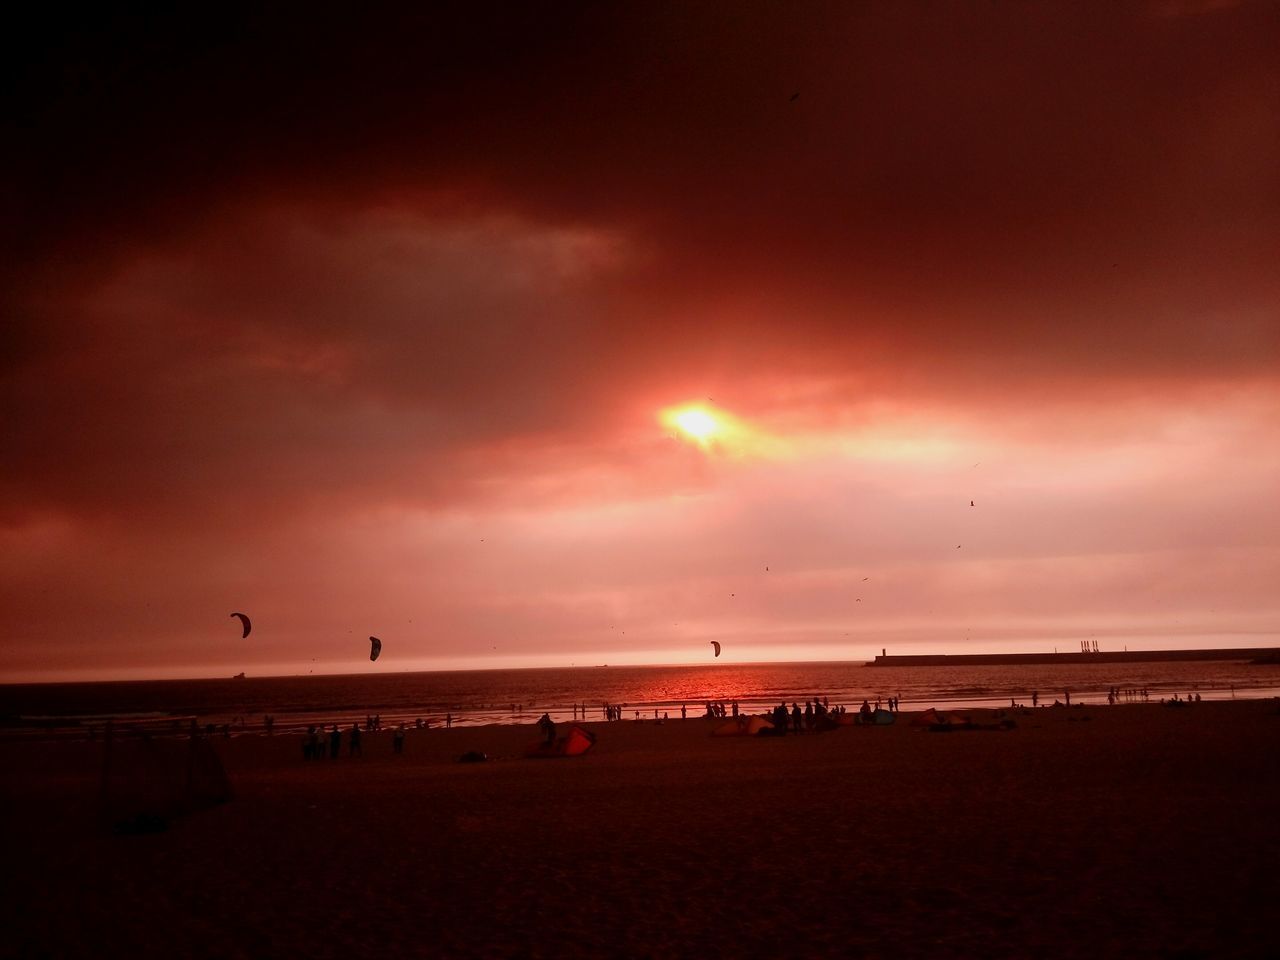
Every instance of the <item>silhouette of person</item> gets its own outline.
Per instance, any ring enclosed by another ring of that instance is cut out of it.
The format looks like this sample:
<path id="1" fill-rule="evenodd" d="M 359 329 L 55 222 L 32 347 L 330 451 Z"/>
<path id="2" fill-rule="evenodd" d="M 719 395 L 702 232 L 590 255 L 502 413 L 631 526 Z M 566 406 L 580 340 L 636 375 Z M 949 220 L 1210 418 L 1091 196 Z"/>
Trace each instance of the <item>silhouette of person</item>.
<path id="1" fill-rule="evenodd" d="M 405 733 L 405 727 L 404 723 L 400 723 L 393 734 L 393 751 L 397 754 L 402 754 L 404 745 Z"/>
<path id="2" fill-rule="evenodd" d="M 544 736 L 544 741 L 548 746 L 554 742 L 556 729 L 554 723 L 545 711 L 541 718 L 538 720 L 537 725 L 542 731 Z"/>
<path id="3" fill-rule="evenodd" d="M 798 734 L 802 732 L 803 716 L 802 712 L 797 702 L 793 702 L 791 712 L 791 720 L 793 732 Z"/>
<path id="4" fill-rule="evenodd" d="M 349 756 L 354 756 L 358 755 L 362 756 L 361 735 L 359 727 L 357 723 L 353 723 L 349 736 Z"/>
<path id="5" fill-rule="evenodd" d="M 337 759 L 340 753 L 341 733 L 336 724 L 334 724 L 329 736 L 329 754 L 331 759 Z"/>

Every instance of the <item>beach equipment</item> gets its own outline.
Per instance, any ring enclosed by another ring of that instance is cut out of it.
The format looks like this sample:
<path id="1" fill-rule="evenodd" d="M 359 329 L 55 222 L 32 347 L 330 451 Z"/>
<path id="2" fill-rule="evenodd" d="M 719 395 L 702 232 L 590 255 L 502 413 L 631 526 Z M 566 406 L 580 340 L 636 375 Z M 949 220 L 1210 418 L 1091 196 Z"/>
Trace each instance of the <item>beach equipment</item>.
<path id="1" fill-rule="evenodd" d="M 99 818 L 103 826 L 119 833 L 145 833 L 162 831 L 176 818 L 232 799 L 232 788 L 220 758 L 207 739 L 197 734 L 193 726 L 187 739 L 156 736 L 144 725 L 123 725 L 118 729 L 109 722 L 104 731 L 103 762 L 99 790 Z"/>
<path id="2" fill-rule="evenodd" d="M 891 725 L 896 722 L 897 714 L 884 709 L 876 709 L 864 715 L 860 711 L 841 713 L 835 723 L 840 726 L 863 725 Z M 920 724 L 918 717 L 912 724 Z"/>
<path id="3" fill-rule="evenodd" d="M 382 641 L 378 638 L 370 635 L 369 639 L 371 643 L 370 658 L 371 661 L 376 661 L 381 653 L 382 645 Z"/>
<path id="4" fill-rule="evenodd" d="M 525 755 L 530 758 L 551 758 L 575 756 L 585 753 L 594 746 L 596 737 L 592 733 L 575 724 L 569 730 L 565 735 L 557 738 L 552 742 L 538 741 L 528 748 Z"/>
<path id="5" fill-rule="evenodd" d="M 933 707 L 914 716 L 910 722 L 914 726 L 931 726 L 941 722 L 941 717 Z"/>
<path id="6" fill-rule="evenodd" d="M 240 619 L 242 627 L 242 638 L 247 638 L 247 637 L 251 631 L 251 625 L 250 618 L 245 614 L 237 612 L 232 612 L 229 617 Z"/>
<path id="7" fill-rule="evenodd" d="M 951 712 L 944 715 L 938 715 L 936 721 L 928 725 L 932 732 L 949 732 L 959 730 L 1006 730 L 1016 728 L 1016 721 L 1007 715 L 1004 710 L 994 710 L 978 708 L 967 712 Z"/>
<path id="8" fill-rule="evenodd" d="M 823 713 L 815 717 L 814 726 L 814 732 L 827 732 L 837 729 L 840 725 L 840 721 L 837 716 L 830 713 Z"/>
<path id="9" fill-rule="evenodd" d="M 719 725 L 712 730 L 712 735 L 720 737 L 729 736 L 755 736 L 766 730 L 770 731 L 774 730 L 774 724 L 766 718 L 759 716 L 739 716 Z"/>

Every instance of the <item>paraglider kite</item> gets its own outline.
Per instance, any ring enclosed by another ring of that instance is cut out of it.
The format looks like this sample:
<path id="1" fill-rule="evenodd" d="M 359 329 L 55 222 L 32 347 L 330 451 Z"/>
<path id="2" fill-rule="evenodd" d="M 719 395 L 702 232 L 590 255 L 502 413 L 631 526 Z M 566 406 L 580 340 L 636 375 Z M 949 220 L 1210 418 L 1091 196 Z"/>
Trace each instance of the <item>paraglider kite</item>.
<path id="1" fill-rule="evenodd" d="M 377 660 L 382 648 L 382 641 L 376 637 L 370 636 L 371 645 L 370 656 L 370 660 L 373 661 Z"/>
<path id="2" fill-rule="evenodd" d="M 721 646 L 719 642 L 715 641 L 710 641 L 710 642 L 714 649 L 714 657 L 718 657 L 721 652 Z"/>
<path id="3" fill-rule="evenodd" d="M 243 631 L 242 638 L 247 638 L 247 637 L 251 631 L 251 622 L 249 617 L 242 613 L 236 612 L 229 615 L 232 617 L 239 618 L 241 622 Z"/>

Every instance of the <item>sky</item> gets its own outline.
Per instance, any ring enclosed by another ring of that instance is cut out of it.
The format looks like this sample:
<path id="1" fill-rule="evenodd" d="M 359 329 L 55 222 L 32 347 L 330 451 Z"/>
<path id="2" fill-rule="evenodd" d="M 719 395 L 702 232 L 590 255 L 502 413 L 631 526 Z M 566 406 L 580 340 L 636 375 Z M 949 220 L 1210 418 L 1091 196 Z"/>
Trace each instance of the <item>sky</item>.
<path id="1" fill-rule="evenodd" d="M 447 3 L 403 11 L 326 7 L 41 14 L 6 35 L 1 357 L 0 600 L 7 615 L 0 679 L 12 681 L 249 675 L 709 661 L 716 639 L 724 661 L 861 660 L 880 653 L 1152 649 L 1280 644 L 1280 4 L 1205 0 L 1094 3 Z M 254 619 L 246 639 L 232 611 Z"/>

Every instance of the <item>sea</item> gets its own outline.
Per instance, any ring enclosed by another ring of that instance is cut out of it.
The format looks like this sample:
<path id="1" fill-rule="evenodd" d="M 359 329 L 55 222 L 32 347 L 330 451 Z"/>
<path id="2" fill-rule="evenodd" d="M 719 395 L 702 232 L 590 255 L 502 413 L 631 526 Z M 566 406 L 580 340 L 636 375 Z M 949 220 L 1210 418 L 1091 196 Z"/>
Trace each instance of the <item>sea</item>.
<path id="1" fill-rule="evenodd" d="M 93 737 L 109 721 L 185 730 L 193 722 L 234 735 L 263 733 L 268 716 L 275 734 L 300 733 L 312 725 L 364 723 L 376 715 L 384 729 L 395 724 L 442 726 L 534 723 L 545 711 L 554 721 L 603 720 L 605 704 L 620 708 L 622 720 L 651 720 L 705 715 L 708 703 L 738 704 L 741 713 L 763 713 L 781 702 L 802 704 L 815 698 L 851 709 L 896 697 L 902 710 L 1030 705 L 1034 692 L 1042 706 L 1069 697 L 1073 704 L 1102 704 L 1114 690 L 1122 703 L 1198 696 L 1207 700 L 1280 697 L 1280 665 L 1230 661 L 1144 663 L 878 667 L 861 662 L 831 662 L 590 667 L 215 679 L 0 685 L 0 736 L 7 738 Z"/>

